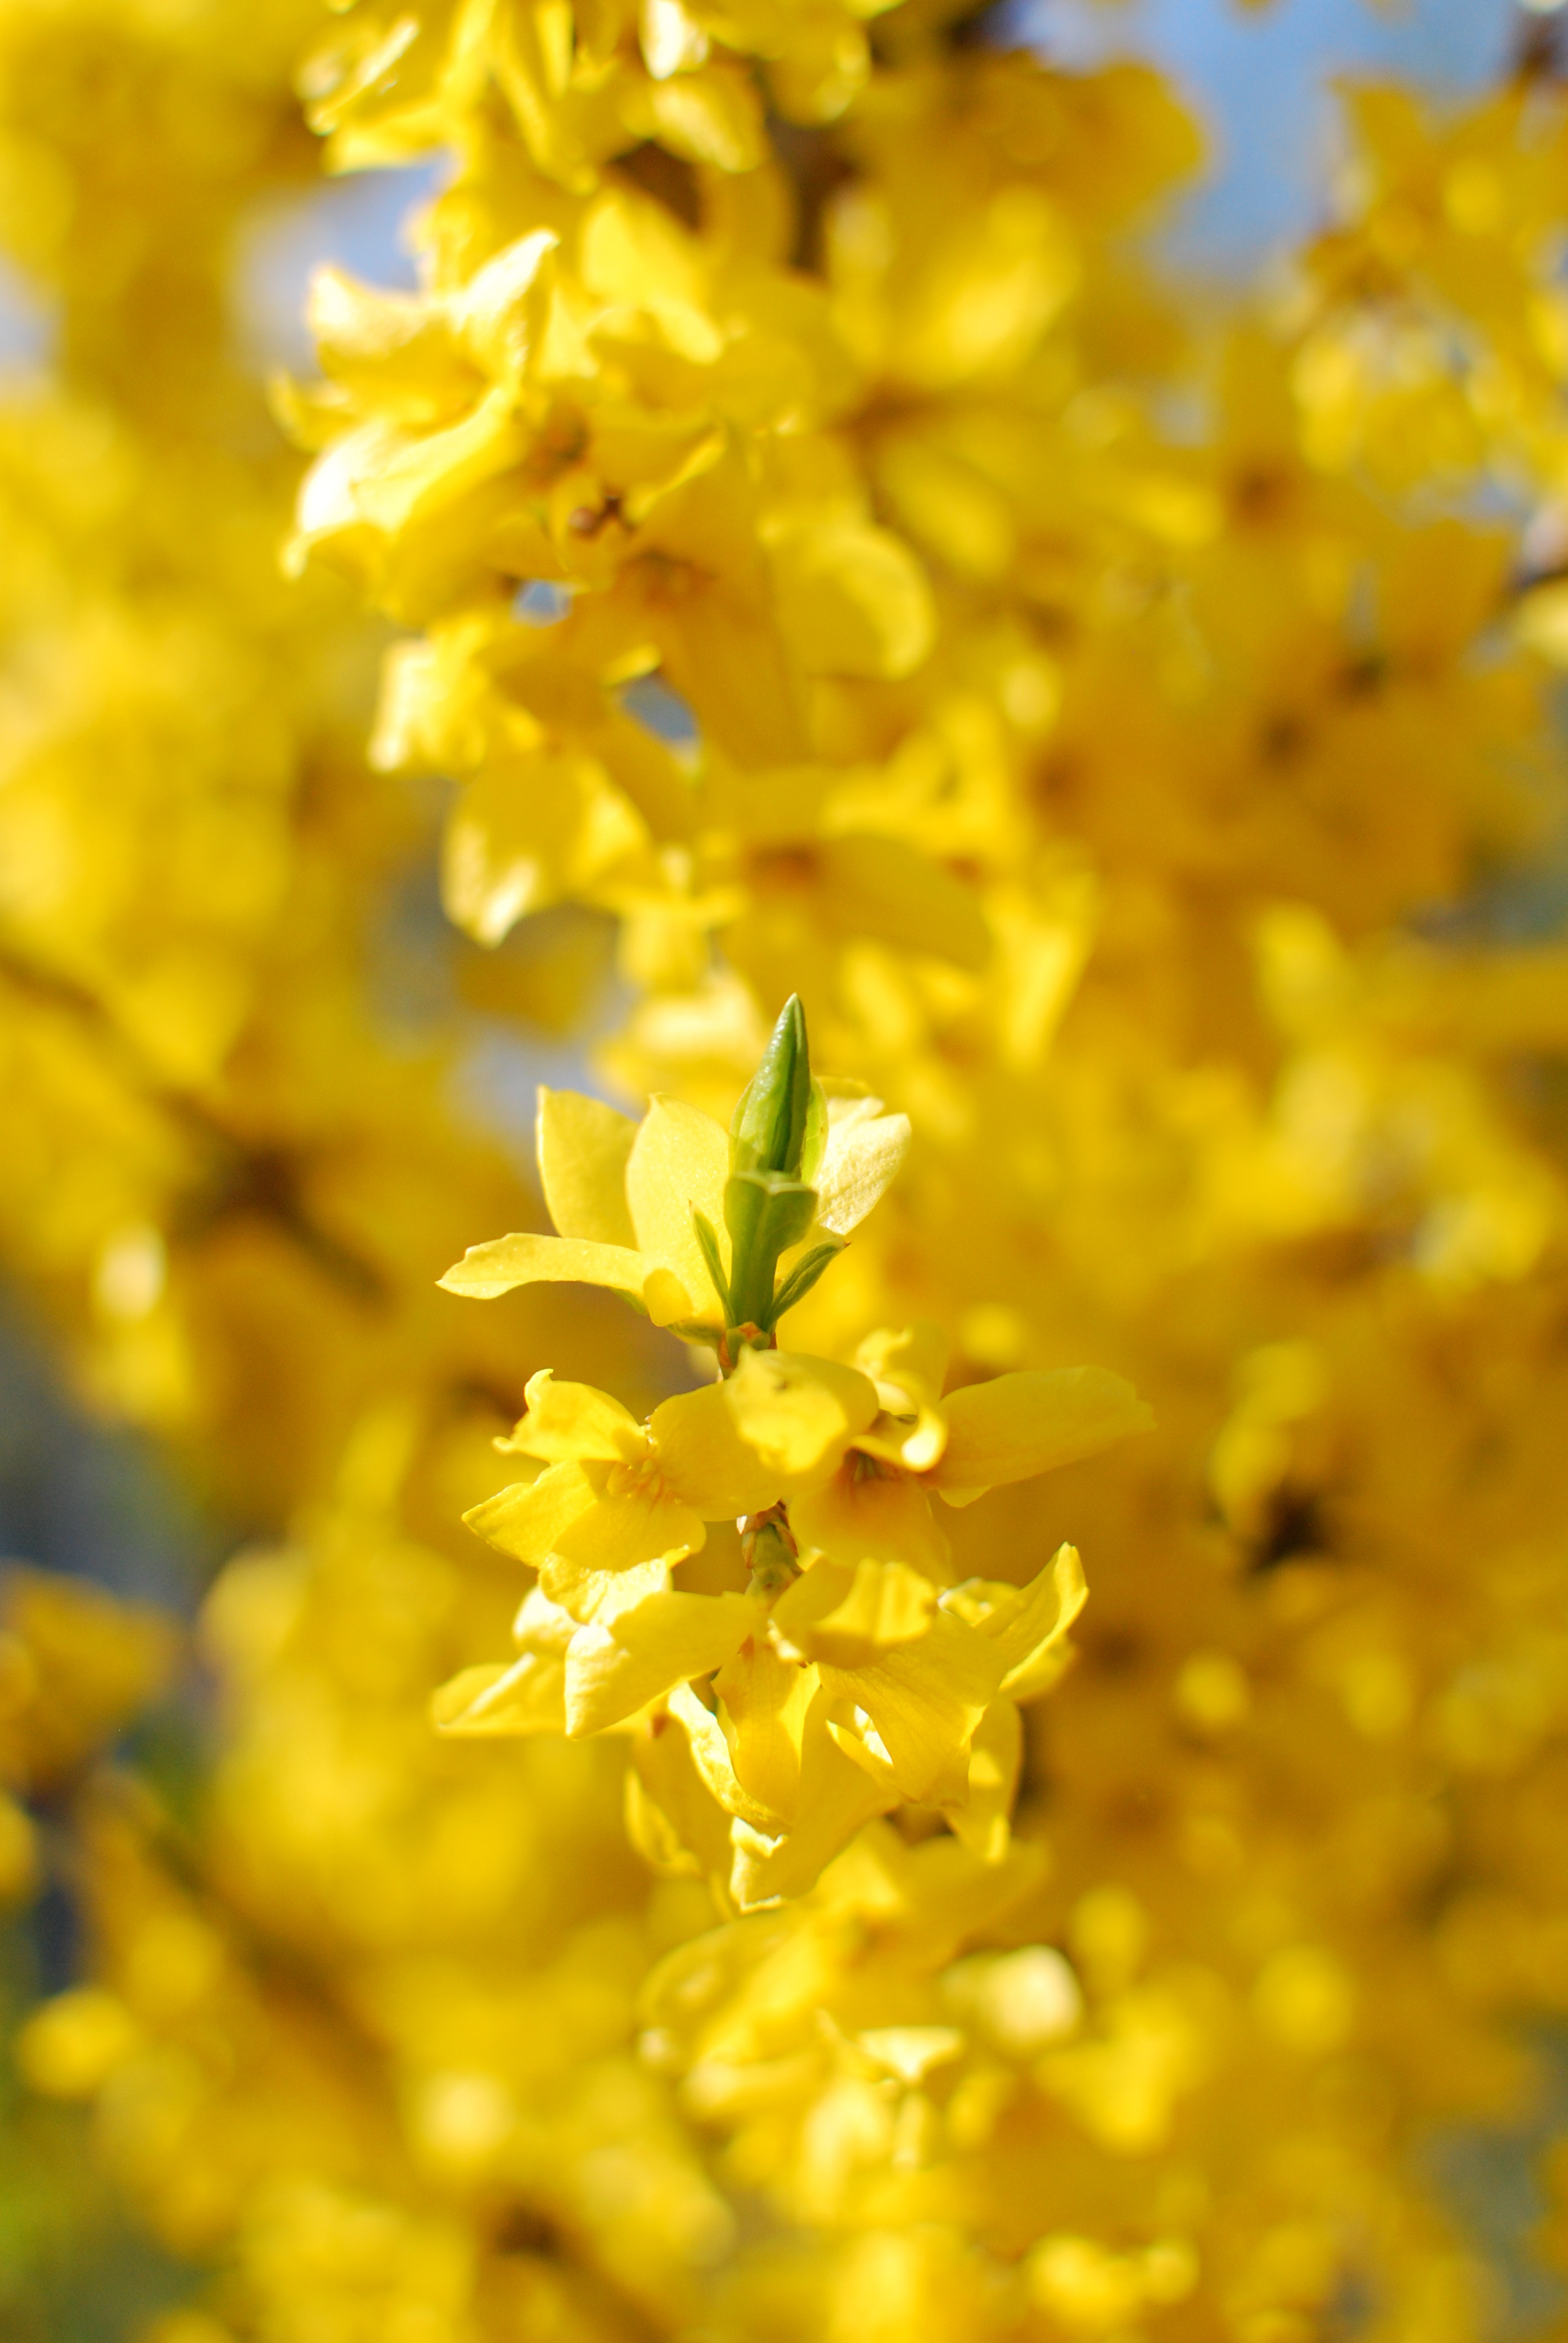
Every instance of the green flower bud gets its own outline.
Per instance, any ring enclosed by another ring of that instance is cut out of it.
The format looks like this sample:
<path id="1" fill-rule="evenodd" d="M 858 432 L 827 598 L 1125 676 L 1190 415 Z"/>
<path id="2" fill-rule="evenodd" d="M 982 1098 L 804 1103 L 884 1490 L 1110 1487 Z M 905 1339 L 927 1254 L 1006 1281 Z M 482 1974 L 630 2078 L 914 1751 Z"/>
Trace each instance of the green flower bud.
<path id="1" fill-rule="evenodd" d="M 730 1128 L 730 1177 L 725 1192 L 725 1217 L 732 1246 L 729 1299 L 731 1323 L 772 1323 L 775 1278 L 779 1255 L 799 1242 L 810 1228 L 817 1202 L 810 1182 L 820 1160 L 827 1131 L 826 1099 L 812 1077 L 804 1010 L 798 996 L 792 996 L 780 1014 L 758 1069 L 739 1102 Z"/>
<path id="2" fill-rule="evenodd" d="M 799 995 L 792 995 L 780 1013 L 754 1076 L 739 1101 L 730 1127 L 730 1168 L 733 1172 L 775 1173 L 791 1180 L 809 1180 L 814 1166 L 804 1168 L 808 1149 L 826 1118 L 819 1087 L 812 1082 L 805 1014 Z"/>

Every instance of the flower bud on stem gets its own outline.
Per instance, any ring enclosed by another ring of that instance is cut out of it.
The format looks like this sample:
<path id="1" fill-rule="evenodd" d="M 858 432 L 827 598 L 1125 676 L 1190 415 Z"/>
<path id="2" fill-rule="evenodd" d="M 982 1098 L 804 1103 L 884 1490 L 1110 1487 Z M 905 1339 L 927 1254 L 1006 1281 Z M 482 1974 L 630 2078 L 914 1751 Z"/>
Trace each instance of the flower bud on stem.
<path id="1" fill-rule="evenodd" d="M 763 1512 L 748 1517 L 739 1524 L 742 1553 L 753 1587 L 765 1594 L 776 1594 L 800 1574 L 798 1546 L 789 1523 L 786 1505 L 781 1502 Z"/>
<path id="2" fill-rule="evenodd" d="M 756 1073 L 740 1098 L 730 1128 L 730 1175 L 724 1192 L 725 1219 L 732 1247 L 728 1291 L 719 1288 L 730 1324 L 770 1329 L 778 1314 L 775 1291 L 779 1257 L 806 1237 L 815 1216 L 817 1199 L 811 1182 L 820 1161 L 827 1132 L 827 1106 L 820 1085 L 812 1079 L 805 1014 L 799 996 L 791 996 L 780 1013 Z M 785 1291 L 799 1285 L 799 1272 Z"/>

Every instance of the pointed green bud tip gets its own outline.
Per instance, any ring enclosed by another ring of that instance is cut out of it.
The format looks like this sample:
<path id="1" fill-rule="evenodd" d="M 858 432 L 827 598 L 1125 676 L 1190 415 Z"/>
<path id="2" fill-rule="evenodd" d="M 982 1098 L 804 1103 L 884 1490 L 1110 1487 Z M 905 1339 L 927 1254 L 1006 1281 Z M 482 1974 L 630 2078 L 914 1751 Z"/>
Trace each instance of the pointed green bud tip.
<path id="1" fill-rule="evenodd" d="M 799 1179 L 811 1120 L 812 1088 L 805 1012 L 798 995 L 792 995 L 780 1013 L 754 1076 L 739 1102 L 731 1126 L 731 1170 L 736 1172 L 771 1172 Z"/>

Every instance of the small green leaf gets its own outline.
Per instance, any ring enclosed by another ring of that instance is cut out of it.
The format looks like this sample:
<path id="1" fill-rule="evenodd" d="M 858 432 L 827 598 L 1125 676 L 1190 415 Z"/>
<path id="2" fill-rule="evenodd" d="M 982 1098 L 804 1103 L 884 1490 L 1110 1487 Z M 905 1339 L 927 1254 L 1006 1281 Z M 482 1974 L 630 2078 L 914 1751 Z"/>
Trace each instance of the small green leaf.
<path id="1" fill-rule="evenodd" d="M 728 1323 L 731 1317 L 729 1288 L 724 1275 L 717 1235 L 711 1223 L 694 1205 L 691 1209 L 695 1231 L 717 1298 Z"/>
<path id="2" fill-rule="evenodd" d="M 841 1241 L 833 1241 L 816 1247 L 799 1262 L 774 1296 L 765 1324 L 770 1331 L 787 1312 L 802 1300 L 812 1289 L 829 1265 L 846 1248 Z"/>

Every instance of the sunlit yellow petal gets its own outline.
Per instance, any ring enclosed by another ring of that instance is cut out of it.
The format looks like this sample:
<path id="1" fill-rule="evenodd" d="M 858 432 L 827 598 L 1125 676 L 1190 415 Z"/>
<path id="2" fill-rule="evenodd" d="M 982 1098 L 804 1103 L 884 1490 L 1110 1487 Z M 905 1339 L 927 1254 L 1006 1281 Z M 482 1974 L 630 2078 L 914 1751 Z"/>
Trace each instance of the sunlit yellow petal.
<path id="1" fill-rule="evenodd" d="M 599 1463 L 588 1466 L 586 1472 L 596 1491 L 596 1502 L 562 1526 L 549 1551 L 596 1571 L 619 1571 L 658 1558 L 671 1564 L 701 1547 L 707 1534 L 698 1513 L 664 1487 L 646 1484 L 619 1485 L 626 1469 Z"/>
<path id="2" fill-rule="evenodd" d="M 787 639 L 809 672 L 894 679 L 907 675 L 925 658 L 932 638 L 934 617 L 930 588 L 917 560 L 891 533 L 851 518 L 823 523 L 805 522 L 779 535 L 771 548 L 775 585 Z"/>
<path id="3" fill-rule="evenodd" d="M 733 1519 L 768 1508 L 784 1493 L 784 1476 L 766 1463 L 741 1436 L 727 1400 L 727 1385 L 712 1384 L 662 1403 L 650 1418 L 648 1428 L 665 1486 L 706 1520 Z"/>
<path id="4" fill-rule="evenodd" d="M 729 1743 L 719 1716 L 707 1708 L 687 1684 L 678 1684 L 668 1695 L 668 1712 L 686 1730 L 693 1761 L 711 1794 L 729 1815 L 739 1817 L 754 1827 L 775 1836 L 786 1827 L 784 1819 L 764 1800 L 749 1793 L 733 1767 Z"/>
<path id="5" fill-rule="evenodd" d="M 656 1712 L 631 1734 L 626 1809 L 628 1834 L 641 1856 L 666 1876 L 725 1878 L 729 1865 L 731 1816 L 716 1798 L 694 1760 L 688 1736 L 668 1713 Z"/>
<path id="6" fill-rule="evenodd" d="M 728 1267 L 728 1240 L 724 1224 L 723 1192 L 729 1174 L 729 1139 L 722 1126 L 699 1110 L 670 1099 L 656 1098 L 628 1154 L 625 1192 L 638 1244 L 648 1269 L 664 1268 L 678 1279 L 691 1300 L 694 1314 L 705 1322 L 721 1323 L 723 1316 L 692 1223 L 693 1208 L 702 1212 L 715 1231 L 723 1261 Z"/>
<path id="7" fill-rule="evenodd" d="M 532 1376 L 526 1387 L 527 1413 L 509 1440 L 496 1443 L 503 1449 L 552 1462 L 572 1459 L 580 1461 L 634 1462 L 648 1452 L 648 1435 L 625 1408 L 610 1395 L 586 1384 L 558 1382 L 547 1368 Z"/>
<path id="8" fill-rule="evenodd" d="M 947 1419 L 939 1408 L 923 1406 L 913 1416 L 890 1414 L 884 1410 L 871 1427 L 855 1437 L 856 1453 L 880 1461 L 897 1473 L 927 1473 L 942 1455 L 947 1441 Z"/>
<path id="9" fill-rule="evenodd" d="M 976 1728 L 970 1745 L 968 1800 L 950 1812 L 950 1825 L 961 1842 L 984 1863 L 997 1864 L 1007 1854 L 1010 1840 L 1010 1819 L 1021 1763 L 1022 1722 L 1015 1701 L 1004 1695 L 993 1701 Z"/>
<path id="10" fill-rule="evenodd" d="M 723 1387 L 726 1401 L 741 1437 L 769 1466 L 786 1478 L 797 1478 L 833 1465 L 847 1441 L 873 1423 L 878 1404 L 874 1385 L 855 1369 L 799 1353 L 753 1351 L 744 1353 L 734 1374 Z"/>
<path id="11" fill-rule="evenodd" d="M 1088 1598 L 1079 1552 L 1064 1544 L 1042 1571 L 1022 1590 L 997 1583 L 970 1581 L 942 1596 L 943 1608 L 966 1620 L 994 1643 L 1005 1669 L 1003 1690 L 1018 1701 L 1043 1690 L 1065 1664 L 1067 1634 Z"/>
<path id="12" fill-rule="evenodd" d="M 580 1625 L 597 1618 L 605 1621 L 668 1585 L 671 1564 L 662 1555 L 611 1569 L 577 1556 L 558 1553 L 546 1556 L 539 1564 L 539 1591 L 571 1620 Z"/>
<path id="13" fill-rule="evenodd" d="M 899 1786 L 905 1797 L 939 1805 L 960 1805 L 967 1796 L 970 1743 L 976 1725 L 1000 1688 L 1003 1668 L 993 1646 L 963 1622 L 938 1609 L 920 1639 L 879 1650 L 873 1659 L 847 1669 L 822 1664 L 823 1688 L 832 1696 L 850 1702 L 869 1714 L 885 1747 Z"/>
<path id="14" fill-rule="evenodd" d="M 910 1141 L 910 1125 L 906 1115 L 881 1113 L 879 1100 L 865 1098 L 849 1101 L 829 1100 L 829 1132 L 815 1183 L 819 1197 L 817 1217 L 819 1226 L 833 1234 L 847 1235 L 869 1213 L 900 1170 Z"/>
<path id="15" fill-rule="evenodd" d="M 796 1826 L 786 1835 L 770 1839 L 738 1820 L 731 1825 L 732 1861 L 728 1885 L 736 1905 L 744 1911 L 805 1893 L 866 1821 L 900 1803 L 900 1792 L 890 1777 L 879 1780 L 842 1753 L 829 1728 L 833 1702 L 825 1689 L 819 1689 L 810 1704 L 802 1731 L 800 1784 Z"/>
<path id="16" fill-rule="evenodd" d="M 950 1345 L 941 1328 L 930 1322 L 919 1322 L 905 1328 L 879 1330 L 865 1338 L 855 1353 L 855 1363 L 878 1384 L 881 1406 L 891 1413 L 913 1413 L 934 1405 L 940 1399 Z"/>
<path id="17" fill-rule="evenodd" d="M 492 1298 L 530 1282 L 579 1282 L 640 1295 L 646 1271 L 642 1256 L 626 1248 L 602 1243 L 524 1232 L 511 1234 L 468 1248 L 462 1260 L 437 1281 L 445 1290 L 469 1297 Z"/>
<path id="18" fill-rule="evenodd" d="M 952 1393 L 942 1404 L 949 1426 L 948 1445 L 930 1479 L 951 1504 L 966 1504 L 992 1486 L 1020 1480 L 1090 1455 L 1152 1424 L 1152 1414 L 1128 1382 L 1102 1368 L 1078 1368 L 1010 1373 Z"/>
<path id="19" fill-rule="evenodd" d="M 759 1624 L 759 1608 L 747 1597 L 737 1594 L 708 1596 L 668 1591 L 651 1594 L 606 1625 L 597 1621 L 578 1628 L 568 1648 L 566 1663 L 567 1732 L 574 1738 L 606 1730 L 622 1722 L 676 1684 L 719 1667 Z"/>
<path id="20" fill-rule="evenodd" d="M 638 1126 L 598 1100 L 572 1091 L 556 1091 L 539 1087 L 537 1124 L 538 1160 L 546 1203 L 560 1236 L 630 1250 L 637 1246 L 626 1195 L 626 1165 Z"/>
<path id="21" fill-rule="evenodd" d="M 787 1657 L 827 1663 L 842 1669 L 860 1666 L 893 1646 L 910 1644 L 927 1634 L 936 1607 L 936 1593 L 929 1579 L 899 1562 L 862 1562 L 849 1568 L 820 1560 L 785 1591 L 772 1609 L 771 1635 Z"/>
<path id="22" fill-rule="evenodd" d="M 714 1679 L 733 1772 L 742 1789 L 767 1811 L 762 1818 L 748 1813 L 744 1818 L 776 1832 L 796 1817 L 800 1784 L 801 1744 L 806 1717 L 819 1685 L 816 1669 L 783 1658 L 765 1637 L 751 1637 Z"/>
<path id="23" fill-rule="evenodd" d="M 466 1525 L 494 1546 L 525 1562 L 537 1563 L 553 1550 L 573 1523 L 596 1506 L 598 1489 L 578 1463 L 564 1461 L 550 1467 L 532 1483 L 514 1483 L 468 1510 L 463 1516 Z"/>
<path id="24" fill-rule="evenodd" d="M 644 1304 L 651 1322 L 659 1326 L 698 1325 L 704 1322 L 703 1312 L 711 1298 L 711 1287 L 702 1289 L 702 1301 L 695 1300 L 686 1285 L 668 1268 L 657 1267 L 644 1280 L 642 1293 Z"/>

